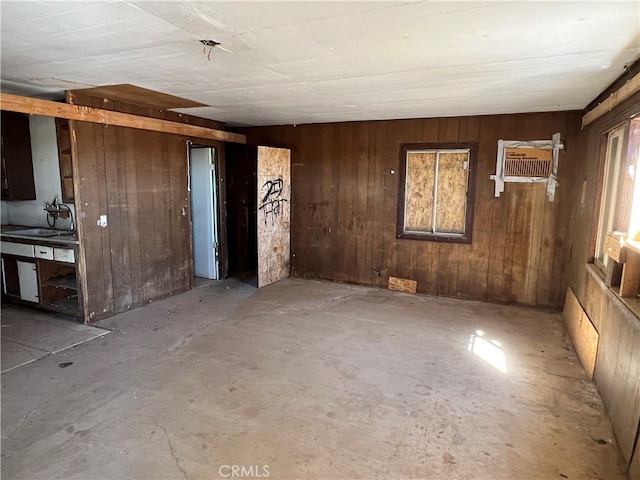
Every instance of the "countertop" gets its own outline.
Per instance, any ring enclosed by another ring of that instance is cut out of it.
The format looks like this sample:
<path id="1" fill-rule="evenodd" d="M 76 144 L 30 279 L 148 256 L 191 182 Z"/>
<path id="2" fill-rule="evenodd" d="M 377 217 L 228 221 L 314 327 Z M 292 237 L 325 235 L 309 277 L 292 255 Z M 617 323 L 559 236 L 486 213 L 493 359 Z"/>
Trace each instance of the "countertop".
<path id="1" fill-rule="evenodd" d="M 52 229 L 47 229 L 39 227 L 16 225 L 2 225 L 0 232 L 0 239 L 20 243 L 26 243 L 42 245 L 67 246 L 74 246 L 78 245 L 77 232 L 73 232 L 64 230 Z M 31 229 L 48 230 L 58 235 L 52 236 L 48 236 L 23 234 L 15 233 L 24 230 L 33 230 Z"/>

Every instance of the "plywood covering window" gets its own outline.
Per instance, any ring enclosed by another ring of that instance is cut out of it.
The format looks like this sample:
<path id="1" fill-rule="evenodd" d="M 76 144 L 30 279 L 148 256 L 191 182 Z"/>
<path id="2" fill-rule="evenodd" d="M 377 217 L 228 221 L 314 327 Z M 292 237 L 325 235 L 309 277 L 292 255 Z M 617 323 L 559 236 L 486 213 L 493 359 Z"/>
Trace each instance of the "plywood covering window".
<path id="1" fill-rule="evenodd" d="M 405 144 L 401 146 L 400 176 L 397 237 L 404 238 L 463 243 L 471 243 L 471 230 L 473 215 L 474 157 L 476 148 L 474 144 Z"/>

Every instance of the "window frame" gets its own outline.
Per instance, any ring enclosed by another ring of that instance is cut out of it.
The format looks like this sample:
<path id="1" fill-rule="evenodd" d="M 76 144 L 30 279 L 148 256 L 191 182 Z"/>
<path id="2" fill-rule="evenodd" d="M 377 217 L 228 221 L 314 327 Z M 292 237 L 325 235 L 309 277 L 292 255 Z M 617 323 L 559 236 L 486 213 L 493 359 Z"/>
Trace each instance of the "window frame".
<path id="1" fill-rule="evenodd" d="M 601 184 L 599 195 L 598 214 L 595 226 L 595 244 L 593 262 L 602 272 L 606 270 L 609 258 L 605 253 L 605 243 L 607 234 L 613 227 L 617 210 L 617 194 L 619 186 L 620 170 L 626 159 L 628 142 L 629 120 L 616 124 L 602 133 L 601 171 L 602 175 Z M 614 136 L 618 138 L 617 148 L 620 153 L 615 165 L 610 165 L 611 157 L 609 147 Z"/>
<path id="2" fill-rule="evenodd" d="M 468 244 L 472 243 L 473 224 L 475 205 L 476 171 L 478 144 L 469 142 L 443 143 L 408 143 L 400 144 L 399 164 L 398 197 L 397 205 L 398 209 L 397 219 L 396 238 L 401 239 Z M 469 150 L 467 177 L 466 206 L 464 228 L 464 234 L 449 233 L 406 231 L 405 226 L 407 159 L 408 153 L 417 150 Z"/>

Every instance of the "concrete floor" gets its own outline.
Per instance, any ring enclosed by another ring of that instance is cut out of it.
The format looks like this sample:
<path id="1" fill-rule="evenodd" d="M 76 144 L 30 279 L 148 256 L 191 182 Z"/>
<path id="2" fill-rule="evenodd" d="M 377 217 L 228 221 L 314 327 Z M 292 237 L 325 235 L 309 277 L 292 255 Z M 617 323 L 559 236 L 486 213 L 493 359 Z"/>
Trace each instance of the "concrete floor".
<path id="1" fill-rule="evenodd" d="M 2 479 L 98 478 L 103 479 L 317 478 L 534 479 L 624 479 L 615 441 L 598 395 L 579 364 L 557 314 L 521 308 L 397 293 L 378 289 L 295 279 L 289 279 L 259 290 L 233 280 L 208 285 L 106 320 L 100 325 L 113 333 L 2 374 Z M 62 362 L 75 362 L 67 368 L 58 368 Z"/>
<path id="2" fill-rule="evenodd" d="M 29 309 L 9 304 L 2 304 L 2 311 L 1 360 L 1 372 L 5 373 L 10 370 L 38 360 L 48 355 L 56 354 L 67 348 L 72 348 L 82 343 L 100 338 L 110 332 L 106 330 L 82 324 L 75 320 L 58 315 L 45 314 L 37 309 Z"/>

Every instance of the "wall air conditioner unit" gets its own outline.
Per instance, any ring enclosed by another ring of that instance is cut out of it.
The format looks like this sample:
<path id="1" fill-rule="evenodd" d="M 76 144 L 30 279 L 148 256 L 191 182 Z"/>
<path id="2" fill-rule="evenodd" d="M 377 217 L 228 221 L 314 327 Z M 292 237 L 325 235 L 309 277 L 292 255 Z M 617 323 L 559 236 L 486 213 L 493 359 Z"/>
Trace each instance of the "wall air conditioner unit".
<path id="1" fill-rule="evenodd" d="M 499 197 L 504 190 L 504 183 L 508 182 L 547 183 L 547 194 L 549 201 L 554 201 L 557 184 L 557 174 L 559 150 L 565 147 L 560 141 L 560 133 L 555 133 L 551 140 L 521 141 L 511 141 L 499 140 L 496 165 L 496 174 L 489 177 L 495 181 L 495 196 Z"/>

